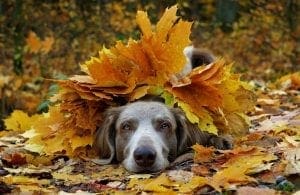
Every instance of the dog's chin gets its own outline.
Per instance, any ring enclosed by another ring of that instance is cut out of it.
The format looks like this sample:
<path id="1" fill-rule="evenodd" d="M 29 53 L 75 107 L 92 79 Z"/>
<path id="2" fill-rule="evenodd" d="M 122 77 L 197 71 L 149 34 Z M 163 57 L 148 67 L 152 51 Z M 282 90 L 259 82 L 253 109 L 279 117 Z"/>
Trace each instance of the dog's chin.
<path id="1" fill-rule="evenodd" d="M 147 167 L 143 167 L 136 164 L 135 162 L 128 159 L 126 159 L 123 161 L 123 165 L 129 172 L 138 173 L 152 173 L 159 172 L 165 169 L 169 164 L 170 163 L 166 160 L 163 160 L 159 162 L 158 163 L 158 159 L 152 166 Z"/>

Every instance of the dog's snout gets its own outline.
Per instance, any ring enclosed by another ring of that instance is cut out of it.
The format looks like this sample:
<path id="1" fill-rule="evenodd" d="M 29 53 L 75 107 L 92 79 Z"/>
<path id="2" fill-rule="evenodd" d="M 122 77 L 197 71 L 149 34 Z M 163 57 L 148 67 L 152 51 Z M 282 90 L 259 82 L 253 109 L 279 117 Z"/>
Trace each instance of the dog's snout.
<path id="1" fill-rule="evenodd" d="M 156 152 L 153 148 L 144 146 L 143 146 L 136 148 L 133 155 L 134 155 L 135 162 L 140 166 L 143 167 L 148 167 L 153 165 L 155 161 L 156 156 Z"/>

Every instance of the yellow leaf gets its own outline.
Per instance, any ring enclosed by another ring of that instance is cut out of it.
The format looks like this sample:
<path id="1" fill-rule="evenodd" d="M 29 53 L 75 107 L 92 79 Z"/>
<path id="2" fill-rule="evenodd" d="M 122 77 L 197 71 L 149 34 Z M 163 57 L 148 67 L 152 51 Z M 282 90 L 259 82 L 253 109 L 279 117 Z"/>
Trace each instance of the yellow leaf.
<path id="1" fill-rule="evenodd" d="M 50 180 L 46 179 L 42 179 L 32 178 L 25 176 L 15 176 L 10 175 L 3 177 L 3 181 L 8 184 L 15 185 L 31 185 L 35 184 L 40 186 L 41 187 L 43 185 L 48 185 L 50 184 Z"/>
<path id="2" fill-rule="evenodd" d="M 130 181 L 127 187 L 130 189 L 133 188 L 139 190 L 157 192 L 171 193 L 173 191 L 169 189 L 164 186 L 168 186 L 172 185 L 172 183 L 166 175 L 167 174 L 161 174 L 160 176 L 154 179 L 146 179 L 142 180 L 134 178 L 130 180 Z"/>
<path id="3" fill-rule="evenodd" d="M 100 53 L 99 57 L 93 58 L 81 66 L 88 69 L 88 73 L 97 81 L 97 86 L 102 87 L 126 87 L 131 89 L 126 92 L 129 93 L 138 85 L 146 84 L 151 85 L 162 85 L 169 80 L 170 76 L 180 71 L 185 64 L 185 57 L 182 51 L 190 42 L 189 38 L 191 23 L 180 21 L 176 23 L 177 18 L 176 14 L 177 8 L 175 5 L 169 9 L 167 9 L 156 27 L 155 31 L 152 32 L 150 20 L 145 12 L 138 12 L 136 20 L 143 34 L 142 35 L 141 40 L 137 41 L 130 40 L 126 45 L 118 41 L 117 44 L 109 50 L 104 48 Z"/>
<path id="4" fill-rule="evenodd" d="M 37 135 L 37 134 L 34 129 L 31 129 L 26 131 L 22 134 L 20 134 L 22 137 L 27 138 L 31 138 Z"/>
<path id="5" fill-rule="evenodd" d="M 4 122 L 7 130 L 10 130 L 23 132 L 30 129 L 32 126 L 34 121 L 36 121 L 39 117 L 38 115 L 28 116 L 28 114 L 20 110 L 14 110 L 14 112 L 8 117 L 10 118 L 4 119 Z"/>
<path id="6" fill-rule="evenodd" d="M 52 173 L 53 177 L 54 178 L 58 180 L 62 180 L 67 181 L 67 182 L 72 184 L 84 182 L 88 179 L 87 177 L 81 174 L 71 174 L 67 172 L 54 172 Z"/>
<path id="7" fill-rule="evenodd" d="M 222 166 L 227 168 L 220 170 L 212 177 L 211 184 L 216 190 L 220 191 L 222 187 L 228 188 L 232 183 L 239 184 L 243 184 L 251 182 L 257 182 L 254 178 L 247 175 L 249 173 L 255 168 L 261 165 L 262 163 L 278 159 L 275 155 L 260 150 L 259 148 L 249 147 L 249 150 L 246 150 L 238 148 L 232 151 L 235 152 L 236 150 L 236 154 Z"/>
<path id="8" fill-rule="evenodd" d="M 24 149 L 29 151 L 32 152 L 40 154 L 42 154 L 44 150 L 44 146 L 36 144 L 25 144 Z"/>
<path id="9" fill-rule="evenodd" d="M 176 5 L 169 8 L 167 8 L 164 13 L 163 15 L 157 24 L 156 28 L 157 38 L 159 42 L 163 42 L 166 40 L 167 36 L 169 33 L 172 26 L 173 26 L 177 19 L 176 13 L 177 11 L 177 7 Z M 183 51 L 182 49 L 181 51 Z"/>
<path id="10" fill-rule="evenodd" d="M 220 73 L 219 72 L 223 71 L 224 61 L 218 61 L 214 63 L 203 69 L 196 69 L 192 71 L 195 73 L 191 73 L 191 83 L 187 85 L 179 87 L 173 87 L 169 86 L 168 90 L 177 98 L 182 101 L 190 105 L 191 110 L 198 116 L 200 117 L 204 110 L 207 108 L 211 110 L 215 110 L 222 105 L 222 97 L 223 95 L 217 85 L 220 81 L 221 77 L 219 77 Z M 215 75 L 218 78 L 214 78 Z"/>
<path id="11" fill-rule="evenodd" d="M 203 109 L 201 115 L 199 111 L 198 114 L 199 116 L 195 115 L 189 105 L 181 101 L 177 100 L 176 101 L 181 109 L 185 112 L 187 118 L 191 123 L 196 124 L 197 124 L 200 130 L 207 131 L 214 134 L 218 134 L 218 130 L 215 125 L 213 119 L 207 111 Z"/>
<path id="12" fill-rule="evenodd" d="M 189 193 L 193 192 L 194 189 L 201 187 L 205 185 L 209 185 L 209 181 L 206 178 L 197 176 L 193 176 L 190 180 L 186 182 L 178 181 L 174 181 L 169 178 L 165 173 L 162 173 L 161 175 L 156 178 L 144 179 L 142 179 L 132 178 L 127 186 L 127 188 L 136 190 L 141 191 L 147 191 L 157 193 L 177 194 L 180 193 Z"/>
<path id="13" fill-rule="evenodd" d="M 166 86 L 166 90 L 176 98 L 178 102 L 183 102 L 184 104 L 180 103 L 180 107 L 184 110 L 189 120 L 193 123 L 197 123 L 200 129 L 208 131 L 217 134 L 218 132 L 239 135 L 241 135 L 248 131 L 249 125 L 247 117 L 245 114 L 254 108 L 256 100 L 255 94 L 249 89 L 245 83 L 239 80 L 239 75 L 230 72 L 232 65 L 226 65 L 225 60 L 219 59 L 209 65 L 196 68 L 190 73 L 188 81 L 179 85 L 173 85 L 169 82 Z"/>
<path id="14" fill-rule="evenodd" d="M 149 38 L 152 34 L 151 25 L 151 23 L 146 12 L 140 11 L 138 11 L 137 14 L 136 19 L 137 23 L 140 27 L 142 32 L 145 37 L 145 38 Z"/>
<path id="15" fill-rule="evenodd" d="M 67 138 L 69 139 L 69 143 L 73 151 L 77 150 L 75 149 L 84 146 L 89 145 L 91 146 L 94 140 L 93 136 L 89 135 L 91 134 L 84 136 L 80 136 L 76 135 L 76 131 L 71 129 L 66 129 L 66 135 L 65 139 Z"/>
<path id="16" fill-rule="evenodd" d="M 195 124 L 199 123 L 199 117 L 192 112 L 190 106 L 187 104 L 183 102 L 179 101 L 178 100 L 178 104 L 180 107 L 185 113 L 187 118 L 191 123 Z"/>
<path id="17" fill-rule="evenodd" d="M 182 193 L 190 193 L 195 189 L 200 188 L 205 185 L 210 185 L 209 182 L 209 180 L 207 178 L 198 176 L 193 176 L 195 177 L 192 177 L 191 181 L 187 183 L 185 183 L 178 187 L 178 191 Z"/>

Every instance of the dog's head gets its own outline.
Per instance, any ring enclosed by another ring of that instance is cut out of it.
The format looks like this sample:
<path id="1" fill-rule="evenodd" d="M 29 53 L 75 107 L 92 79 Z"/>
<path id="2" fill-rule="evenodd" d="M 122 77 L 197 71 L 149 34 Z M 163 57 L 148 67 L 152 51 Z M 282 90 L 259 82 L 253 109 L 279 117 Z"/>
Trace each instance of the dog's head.
<path id="1" fill-rule="evenodd" d="M 183 113 L 179 109 L 169 108 L 162 103 L 151 101 L 140 101 L 120 107 L 108 109 L 105 114 L 105 119 L 96 136 L 95 145 L 99 150 L 100 157 L 103 164 L 108 164 L 114 159 L 120 162 L 122 162 L 126 169 L 133 172 L 143 172 L 148 171 L 155 172 L 163 169 L 180 154 L 189 148 L 187 148 L 189 134 L 187 125 L 188 125 L 187 121 Z"/>
<path id="2" fill-rule="evenodd" d="M 178 108 L 169 108 L 163 103 L 152 101 L 139 101 L 121 107 L 113 108 L 106 111 L 105 115 L 105 119 L 102 125 L 97 132 L 96 139 L 94 144 L 99 151 L 100 159 L 99 163 L 104 164 L 108 164 L 115 159 L 119 162 L 123 162 L 124 167 L 128 170 L 134 172 L 154 172 L 159 171 L 167 167 L 178 155 L 190 150 L 190 147 L 197 142 L 203 145 L 212 145 L 220 149 L 226 149 L 232 147 L 228 140 L 209 133 L 200 131 L 197 126 L 190 123 L 186 118 L 183 112 Z"/>

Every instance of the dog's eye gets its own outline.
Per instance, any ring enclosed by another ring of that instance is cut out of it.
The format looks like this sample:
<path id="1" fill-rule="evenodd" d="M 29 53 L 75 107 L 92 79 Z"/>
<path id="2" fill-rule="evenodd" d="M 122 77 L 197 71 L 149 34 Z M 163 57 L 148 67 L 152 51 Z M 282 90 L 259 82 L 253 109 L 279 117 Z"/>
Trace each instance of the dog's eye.
<path id="1" fill-rule="evenodd" d="M 161 123 L 160 126 L 160 130 L 167 130 L 171 128 L 171 126 L 170 122 L 166 121 L 165 121 Z"/>
<path id="2" fill-rule="evenodd" d="M 122 124 L 121 127 L 122 130 L 128 131 L 132 130 L 132 127 L 130 123 L 126 122 Z"/>

